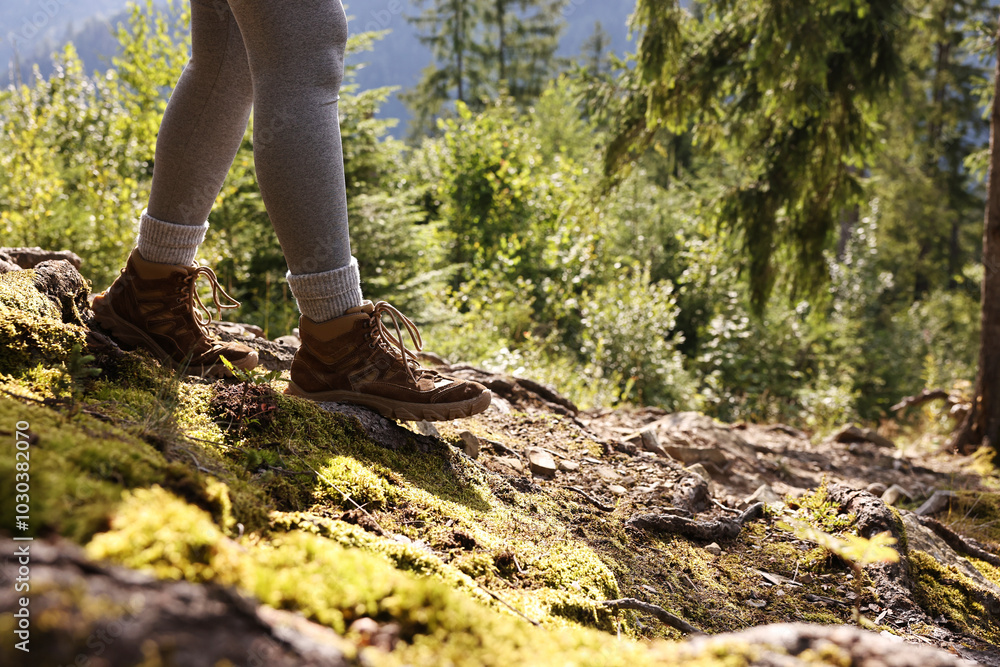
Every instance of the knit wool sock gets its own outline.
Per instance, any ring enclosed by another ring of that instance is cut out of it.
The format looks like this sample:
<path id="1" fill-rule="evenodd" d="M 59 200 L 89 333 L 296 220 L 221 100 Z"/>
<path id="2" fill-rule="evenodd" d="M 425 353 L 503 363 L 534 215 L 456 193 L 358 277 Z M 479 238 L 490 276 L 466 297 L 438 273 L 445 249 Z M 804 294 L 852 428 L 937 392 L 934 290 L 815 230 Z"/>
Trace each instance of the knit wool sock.
<path id="1" fill-rule="evenodd" d="M 183 225 L 162 221 L 152 217 L 144 210 L 140 220 L 137 244 L 140 256 L 147 261 L 157 263 L 188 266 L 193 264 L 199 246 L 204 240 L 208 227 L 207 221 L 201 225 Z"/>
<path id="2" fill-rule="evenodd" d="M 286 277 L 290 288 L 297 302 L 300 312 L 314 322 L 324 322 L 343 315 L 348 309 L 361 305 L 363 297 L 360 285 L 360 274 L 356 258 L 352 256 L 349 265 L 331 271 L 293 276 L 289 270 Z"/>

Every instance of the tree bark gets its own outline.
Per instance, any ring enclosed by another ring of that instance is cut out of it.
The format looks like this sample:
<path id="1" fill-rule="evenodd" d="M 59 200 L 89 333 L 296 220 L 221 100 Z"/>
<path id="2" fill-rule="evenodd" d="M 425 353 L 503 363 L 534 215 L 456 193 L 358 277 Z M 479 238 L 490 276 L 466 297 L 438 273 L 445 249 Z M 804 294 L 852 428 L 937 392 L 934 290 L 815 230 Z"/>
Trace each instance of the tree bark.
<path id="1" fill-rule="evenodd" d="M 995 74 L 994 102 L 991 117 L 990 163 L 983 247 L 984 276 L 982 286 L 981 340 L 978 370 L 972 407 L 966 419 L 949 444 L 952 448 L 967 452 L 981 445 L 989 445 L 1000 458 L 1000 136 L 1000 57 L 998 57 Z"/>
<path id="2" fill-rule="evenodd" d="M 463 103 L 465 100 L 463 86 L 464 70 L 463 51 L 465 47 L 465 28 L 464 24 L 465 14 L 465 4 L 460 0 L 456 4 L 456 32 L 453 46 L 455 51 L 456 57 L 457 99 Z"/>

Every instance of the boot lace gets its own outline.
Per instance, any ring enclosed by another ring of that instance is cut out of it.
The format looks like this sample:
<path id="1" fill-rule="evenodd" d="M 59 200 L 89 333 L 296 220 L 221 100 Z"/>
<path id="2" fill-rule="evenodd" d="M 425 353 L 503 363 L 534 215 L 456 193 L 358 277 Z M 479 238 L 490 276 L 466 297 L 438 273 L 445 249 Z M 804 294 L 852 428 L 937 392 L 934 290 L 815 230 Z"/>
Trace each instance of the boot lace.
<path id="1" fill-rule="evenodd" d="M 385 301 L 380 301 L 374 304 L 374 310 L 371 316 L 374 329 L 372 346 L 380 344 L 387 351 L 397 358 L 402 360 L 408 375 L 413 384 L 417 384 L 418 376 L 436 375 L 436 372 L 426 370 L 421 368 L 414 352 L 408 349 L 403 341 L 402 330 L 406 329 L 417 351 L 422 350 L 423 342 L 416 325 L 396 308 Z M 382 319 L 384 313 L 389 315 L 395 329 L 395 336 Z"/>
<path id="2" fill-rule="evenodd" d="M 183 279 L 185 286 L 185 293 L 181 300 L 186 301 L 194 314 L 196 323 L 203 333 L 208 335 L 207 325 L 213 321 L 212 314 L 202 301 L 196 287 L 196 281 L 202 276 L 207 277 L 212 290 L 212 298 L 216 311 L 217 317 L 221 320 L 222 310 L 237 309 L 241 303 L 237 301 L 222 288 L 215 273 L 211 268 L 204 266 L 197 266 L 195 270 Z M 224 305 L 220 300 L 220 295 L 230 302 Z M 198 307 L 205 313 L 206 317 L 202 317 Z M 194 308 L 196 303 L 198 308 Z"/>

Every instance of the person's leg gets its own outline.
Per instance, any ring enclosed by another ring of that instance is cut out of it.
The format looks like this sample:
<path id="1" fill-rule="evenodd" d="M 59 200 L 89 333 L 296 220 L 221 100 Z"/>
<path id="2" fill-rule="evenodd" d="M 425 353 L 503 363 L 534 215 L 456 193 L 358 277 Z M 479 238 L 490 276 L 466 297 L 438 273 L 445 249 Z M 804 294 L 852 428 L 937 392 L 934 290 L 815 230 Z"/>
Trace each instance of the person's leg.
<path id="1" fill-rule="evenodd" d="M 108 290 L 94 297 L 95 318 L 122 344 L 147 348 L 162 361 L 196 374 L 228 374 L 222 362 L 223 358 L 237 368 L 250 369 L 257 365 L 258 352 L 242 344 L 218 342 L 210 333 L 196 310 L 195 280 L 203 276 L 210 278 L 214 295 L 220 289 L 214 274 L 209 268 L 193 266 L 196 253 L 207 229 L 207 217 L 245 133 L 252 100 L 252 86 L 241 32 L 224 0 L 192 0 L 192 57 L 170 99 L 157 140 L 152 189 L 147 211 L 141 216 L 138 241 L 124 270 Z"/>
<path id="2" fill-rule="evenodd" d="M 139 252 L 147 261 L 190 266 L 207 229 L 207 218 L 235 156 L 247 126 L 253 98 L 253 91 L 248 62 L 239 27 L 225 0 L 191 0 L 192 56 L 169 100 L 157 139 L 152 186 L 147 210 L 140 221 Z"/>
<path id="3" fill-rule="evenodd" d="M 288 392 L 318 401 L 341 401 L 366 405 L 396 419 L 454 419 L 485 410 L 490 402 L 490 392 L 479 384 L 448 378 L 421 368 L 401 340 L 401 327 L 409 331 L 419 349 L 420 341 L 415 325 L 388 304 L 362 301 L 357 263 L 351 258 L 342 150 L 337 105 L 343 74 L 347 24 L 341 0 L 298 0 L 292 3 L 269 0 L 229 0 L 247 47 L 254 88 L 254 139 L 257 174 L 265 204 L 289 265 L 289 284 L 301 310 L 300 329 L 302 344 L 294 357 Z M 393 320 L 395 334 L 383 323 L 383 315 Z"/>
<path id="4" fill-rule="evenodd" d="M 242 32 L 253 81 L 255 166 L 264 203 L 289 267 L 288 282 L 303 314 L 316 321 L 326 321 L 339 316 L 362 301 L 358 268 L 351 254 L 338 106 L 347 36 L 347 20 L 340 0 L 297 0 L 291 3 L 262 0 L 229 0 Z"/>

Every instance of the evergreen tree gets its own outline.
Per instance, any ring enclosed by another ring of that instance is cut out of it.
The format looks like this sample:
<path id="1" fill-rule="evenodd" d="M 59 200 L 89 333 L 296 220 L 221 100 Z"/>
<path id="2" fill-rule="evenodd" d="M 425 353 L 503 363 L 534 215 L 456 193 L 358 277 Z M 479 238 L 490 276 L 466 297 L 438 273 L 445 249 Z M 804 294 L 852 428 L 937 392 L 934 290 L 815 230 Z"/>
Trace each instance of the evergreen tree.
<path id="1" fill-rule="evenodd" d="M 947 1 L 928 0 L 909 15 L 896 32 L 906 74 L 882 118 L 885 128 L 884 149 L 872 165 L 872 195 L 881 199 L 880 244 L 889 269 L 894 275 L 896 297 L 907 305 L 936 289 L 957 289 L 963 281 L 962 268 L 979 255 L 983 199 L 980 185 L 964 164 L 968 156 L 984 148 L 988 130 L 981 113 L 979 87 L 988 74 L 967 46 L 970 25 L 991 11 L 984 0 Z"/>
<path id="2" fill-rule="evenodd" d="M 991 119 L 990 159 L 982 254 L 984 270 L 981 292 L 981 327 L 978 369 L 970 412 L 950 443 L 953 447 L 968 451 L 982 445 L 993 447 L 995 460 L 1000 460 L 1000 347 L 997 343 L 1000 338 L 1000 102 L 1000 50 L 995 53 L 996 63 Z M 1000 28 L 997 30 L 996 48 L 1000 49 Z"/>
<path id="3" fill-rule="evenodd" d="M 484 98 L 507 94 L 520 104 L 529 104 L 539 96 L 555 70 L 555 52 L 563 22 L 561 12 L 565 0 L 417 0 L 418 4 L 433 3 L 419 16 L 408 19 L 418 27 L 420 41 L 431 48 L 434 60 L 416 87 L 402 96 L 415 115 L 411 132 L 415 137 L 428 132 L 446 104 L 452 100 L 463 102 L 473 110 L 482 110 Z"/>
<path id="4" fill-rule="evenodd" d="M 448 100 L 456 100 L 476 104 L 484 93 L 484 49 L 478 36 L 484 8 L 482 0 L 415 0 L 419 7 L 431 4 L 419 15 L 407 19 L 418 28 L 419 41 L 430 48 L 434 61 L 425 70 L 421 81 L 411 90 L 401 96 L 415 114 L 411 133 L 418 135 L 432 128 L 434 119 Z"/>
<path id="5" fill-rule="evenodd" d="M 625 72 L 622 86 L 627 94 L 617 138 L 610 143 L 605 167 L 611 175 L 620 173 L 639 152 L 654 143 L 662 127 L 678 135 L 691 128 L 696 139 L 724 154 L 739 170 L 741 178 L 719 202 L 719 222 L 741 231 L 754 304 L 761 309 L 780 274 L 774 257 L 785 248 L 794 256 L 793 291 L 814 289 L 827 277 L 823 253 L 842 213 L 862 195 L 858 174 L 877 146 L 879 104 L 898 77 L 898 53 L 887 25 L 898 25 L 902 8 L 898 0 L 871 0 L 846 3 L 838 0 L 699 0 L 689 13 L 675 1 L 639 0 L 633 21 L 640 34 L 635 72 Z"/>
<path id="6" fill-rule="evenodd" d="M 486 10 L 484 14 L 484 25 L 492 47 L 486 55 L 488 68 L 496 75 L 494 80 L 498 89 L 511 95 L 517 103 L 528 104 L 537 98 L 554 71 L 554 56 L 563 22 L 561 12 L 566 0 L 486 0 Z"/>
<path id="7" fill-rule="evenodd" d="M 595 22 L 593 31 L 582 46 L 581 64 L 590 76 L 595 77 L 599 76 L 607 70 L 608 60 L 608 55 L 611 45 L 611 38 L 599 20 Z"/>

